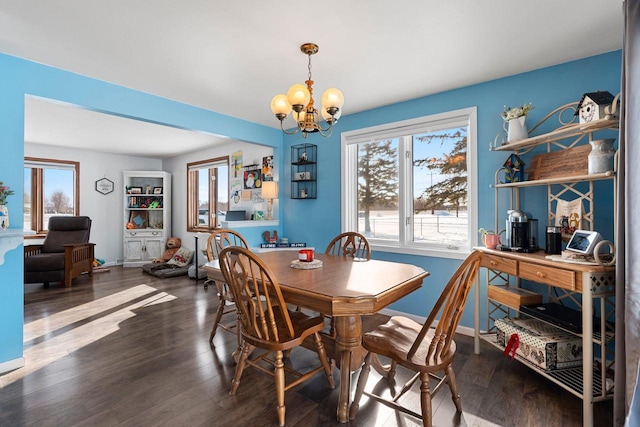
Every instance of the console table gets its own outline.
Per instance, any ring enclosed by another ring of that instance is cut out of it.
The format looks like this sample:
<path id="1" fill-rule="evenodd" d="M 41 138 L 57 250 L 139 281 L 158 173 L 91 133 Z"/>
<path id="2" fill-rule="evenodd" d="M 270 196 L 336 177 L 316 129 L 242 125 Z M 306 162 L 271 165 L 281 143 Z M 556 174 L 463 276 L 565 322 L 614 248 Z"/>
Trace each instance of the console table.
<path id="1" fill-rule="evenodd" d="M 613 321 L 615 314 L 615 267 L 564 262 L 547 259 L 543 251 L 528 254 L 488 249 L 478 248 L 483 254 L 481 265 L 486 271 L 487 285 L 509 288 L 521 288 L 523 279 L 548 286 L 550 301 L 559 302 L 566 298 L 581 306 L 582 318 L 582 334 L 575 334 L 582 338 L 583 350 L 583 366 L 544 372 L 523 359 L 518 360 L 583 400 L 583 426 L 593 426 L 593 403 L 612 398 L 614 392 L 606 386 L 607 369 L 613 365 L 613 342 L 616 336 L 607 323 Z M 487 297 L 487 329 L 481 333 L 479 320 L 480 292 L 476 286 L 475 299 L 475 353 L 479 354 L 480 338 L 500 348 L 496 342 L 494 321 L 498 312 L 512 317 L 520 316 L 519 308 Z M 594 304 L 598 304 L 599 327 L 593 327 Z M 599 363 L 594 362 L 594 356 L 598 357 Z M 594 349 L 597 345 L 598 353 L 594 355 Z"/>

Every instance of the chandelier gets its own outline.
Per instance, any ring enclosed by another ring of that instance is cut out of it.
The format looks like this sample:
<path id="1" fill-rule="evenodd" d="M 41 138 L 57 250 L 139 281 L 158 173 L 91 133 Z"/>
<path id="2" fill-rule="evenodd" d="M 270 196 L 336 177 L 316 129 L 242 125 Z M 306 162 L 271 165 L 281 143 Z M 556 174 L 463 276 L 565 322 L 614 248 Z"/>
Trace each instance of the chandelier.
<path id="1" fill-rule="evenodd" d="M 332 134 L 333 126 L 341 115 L 344 97 L 341 91 L 336 88 L 327 89 L 323 94 L 321 99 L 322 105 L 320 112 L 315 108 L 313 96 L 311 67 L 311 56 L 317 53 L 319 49 L 315 43 L 304 43 L 299 49 L 308 56 L 308 78 L 305 82 L 306 86 L 302 84 L 295 84 L 290 87 L 286 95 L 280 94 L 274 96 L 271 102 L 271 110 L 280 121 L 282 131 L 289 135 L 299 132 L 306 138 L 308 133 L 319 133 L 326 138 Z M 289 131 L 285 130 L 283 121 L 293 109 L 292 116 L 296 124 L 295 130 Z M 320 127 L 321 118 L 329 125 L 325 128 Z"/>

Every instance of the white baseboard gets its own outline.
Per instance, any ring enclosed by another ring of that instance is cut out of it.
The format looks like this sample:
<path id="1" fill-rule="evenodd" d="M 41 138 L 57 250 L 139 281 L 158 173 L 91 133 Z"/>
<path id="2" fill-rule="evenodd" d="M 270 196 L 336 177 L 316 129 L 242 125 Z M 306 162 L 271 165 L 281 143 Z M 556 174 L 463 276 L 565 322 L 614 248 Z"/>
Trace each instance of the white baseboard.
<path id="1" fill-rule="evenodd" d="M 17 369 L 24 367 L 25 363 L 25 359 L 22 357 L 8 361 L 0 363 L 0 374 L 6 373 L 14 370 Z"/>
<path id="2" fill-rule="evenodd" d="M 422 324 L 426 321 L 426 317 L 423 317 L 394 310 L 388 309 L 383 309 L 379 313 L 391 316 L 403 316 L 412 319 L 418 323 Z M 473 337 L 475 334 L 474 328 L 466 327 L 459 325 L 456 330 L 456 333 L 460 333 L 459 334 Z M 437 320 L 435 322 L 437 325 Z"/>

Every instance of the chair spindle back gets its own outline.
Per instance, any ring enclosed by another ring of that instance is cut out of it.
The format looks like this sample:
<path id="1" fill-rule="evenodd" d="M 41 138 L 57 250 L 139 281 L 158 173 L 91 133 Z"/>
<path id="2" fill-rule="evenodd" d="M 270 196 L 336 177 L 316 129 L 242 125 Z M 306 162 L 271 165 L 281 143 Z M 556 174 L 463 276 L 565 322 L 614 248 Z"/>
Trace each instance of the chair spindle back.
<path id="1" fill-rule="evenodd" d="M 262 260 L 246 248 L 235 246 L 228 246 L 220 252 L 220 267 L 227 283 L 230 287 L 236 304 L 243 335 L 257 341 L 264 342 L 277 342 L 286 341 L 294 337 L 294 329 L 279 284 L 269 269 Z"/>
<path id="2" fill-rule="evenodd" d="M 244 248 L 248 248 L 248 244 L 241 234 L 231 229 L 217 229 L 212 232 L 208 238 L 206 252 L 207 250 L 207 256 L 208 262 L 219 258 L 220 253 L 226 246 L 239 246 Z"/>
<path id="3" fill-rule="evenodd" d="M 443 290 L 427 319 L 407 356 L 409 360 L 414 356 L 438 315 L 441 311 L 441 316 L 435 328 L 433 338 L 425 360 L 427 364 L 437 364 L 442 354 L 448 350 L 464 310 L 466 301 L 470 290 L 477 275 L 482 255 L 479 251 L 473 251 L 465 260 L 456 271 Z"/>
<path id="4" fill-rule="evenodd" d="M 355 232 L 344 232 L 335 237 L 326 248 L 325 253 L 330 255 L 351 257 L 369 260 L 370 258 L 370 249 L 368 241 L 362 234 Z"/>

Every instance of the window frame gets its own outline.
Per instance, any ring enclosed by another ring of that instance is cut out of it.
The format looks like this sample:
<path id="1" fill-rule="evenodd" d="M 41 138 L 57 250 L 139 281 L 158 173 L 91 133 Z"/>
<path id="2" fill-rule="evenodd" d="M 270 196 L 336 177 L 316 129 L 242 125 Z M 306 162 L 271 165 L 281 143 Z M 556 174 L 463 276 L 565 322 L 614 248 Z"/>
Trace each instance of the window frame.
<path id="1" fill-rule="evenodd" d="M 399 218 L 405 218 L 399 222 L 399 236 L 397 241 L 369 239 L 372 250 L 388 252 L 458 259 L 464 259 L 477 244 L 478 238 L 476 233 L 478 221 L 477 205 L 478 201 L 477 180 L 477 107 L 474 106 L 376 126 L 341 133 L 341 175 L 342 189 L 341 212 L 342 231 L 358 230 L 358 144 L 390 138 L 399 138 L 398 153 L 399 166 L 398 171 L 398 204 Z M 468 213 L 468 244 L 457 248 L 446 247 L 442 245 L 416 244 L 411 240 L 414 217 L 413 208 L 412 152 L 410 144 L 406 144 L 407 136 L 423 133 L 452 126 L 460 126 L 463 122 L 467 127 L 467 191 Z"/>
<path id="2" fill-rule="evenodd" d="M 31 222 L 28 229 L 36 233 L 24 235 L 25 239 L 36 239 L 41 238 L 47 235 L 48 231 L 43 229 L 44 225 L 44 210 L 45 206 L 44 201 L 44 170 L 49 166 L 53 169 L 58 169 L 73 170 L 74 176 L 73 190 L 74 192 L 73 215 L 78 217 L 80 208 L 80 190 L 79 185 L 80 167 L 80 163 L 76 161 L 33 157 L 25 156 L 23 168 L 31 168 L 31 203 L 30 214 Z M 61 168 L 60 165 L 67 166 Z"/>
<path id="3" fill-rule="evenodd" d="M 217 185 L 209 185 L 209 222 L 207 226 L 201 226 L 199 223 L 199 200 L 198 171 L 205 169 L 209 169 L 208 178 L 210 182 L 214 180 L 217 184 L 218 180 L 218 166 L 225 164 L 229 172 L 230 164 L 229 156 L 224 156 L 187 163 L 187 178 L 186 182 L 187 196 L 187 232 L 209 232 L 222 226 L 218 223 L 218 189 Z"/>

